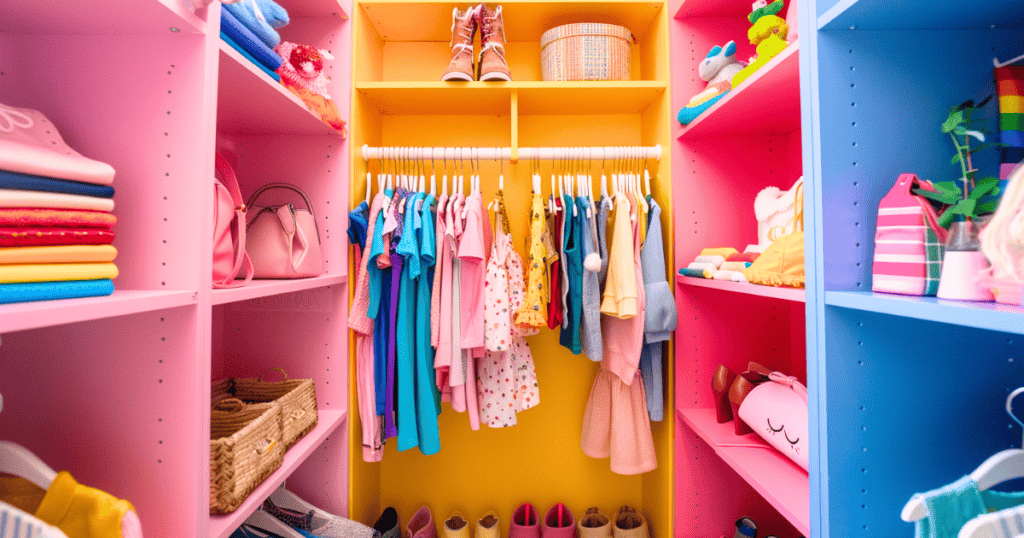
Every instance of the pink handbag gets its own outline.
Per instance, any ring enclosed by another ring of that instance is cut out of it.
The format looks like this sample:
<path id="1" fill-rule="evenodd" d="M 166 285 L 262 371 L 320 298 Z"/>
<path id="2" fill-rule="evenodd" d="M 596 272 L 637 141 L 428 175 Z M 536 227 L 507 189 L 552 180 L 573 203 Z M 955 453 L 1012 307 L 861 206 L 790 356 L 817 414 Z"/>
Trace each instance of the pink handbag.
<path id="1" fill-rule="evenodd" d="M 938 214 L 927 199 L 912 193 L 914 187 L 930 190 L 934 190 L 930 182 L 921 180 L 915 174 L 900 174 L 893 188 L 879 201 L 872 272 L 872 291 L 919 296 L 936 295 L 941 275 L 945 244 L 948 232 L 938 224 Z"/>
<path id="2" fill-rule="evenodd" d="M 324 267 L 318 230 L 310 201 L 302 191 L 293 185 L 282 183 L 274 183 L 263 186 L 250 197 L 248 205 L 253 209 L 247 225 L 248 237 L 247 249 L 255 268 L 255 279 L 289 279 L 315 277 L 323 273 Z M 306 209 L 297 209 L 291 204 L 261 207 L 255 204 L 262 193 L 272 189 L 286 189 L 298 194 L 305 201 Z"/>
<path id="3" fill-rule="evenodd" d="M 246 216 L 246 207 L 243 203 L 238 183 L 233 170 L 227 161 L 219 152 L 215 154 L 215 205 L 213 251 L 213 288 L 228 288 L 244 286 L 253 278 L 253 265 L 246 251 L 246 228 L 242 225 Z M 237 275 L 245 264 L 245 277 L 243 281 L 236 282 Z"/>
<path id="4" fill-rule="evenodd" d="M 807 471 L 809 464 L 808 414 L 808 402 L 807 389 L 794 377 L 790 377 L 778 372 L 772 372 L 769 376 L 769 380 L 756 386 L 743 401 L 739 409 L 739 417 L 772 446 L 784 454 Z"/>

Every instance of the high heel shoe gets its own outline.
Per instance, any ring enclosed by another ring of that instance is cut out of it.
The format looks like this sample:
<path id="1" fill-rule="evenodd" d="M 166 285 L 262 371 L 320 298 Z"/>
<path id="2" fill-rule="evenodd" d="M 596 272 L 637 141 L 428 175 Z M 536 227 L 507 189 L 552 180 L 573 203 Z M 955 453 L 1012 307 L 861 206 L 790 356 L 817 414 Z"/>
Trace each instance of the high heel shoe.
<path id="1" fill-rule="evenodd" d="M 744 376 L 737 376 L 729 391 L 728 396 L 734 418 L 735 431 L 736 435 L 745 435 L 754 432 L 739 416 L 739 410 L 740 406 L 744 400 L 754 388 L 755 384 L 751 382 Z"/>
<path id="2" fill-rule="evenodd" d="M 734 416 L 730 406 L 728 393 L 730 388 L 736 379 L 736 374 L 723 365 L 719 365 L 712 379 L 712 390 L 714 394 L 714 400 L 717 416 L 717 422 L 721 424 L 732 420 Z"/>
<path id="3" fill-rule="evenodd" d="M 736 530 L 737 528 L 734 538 L 756 538 L 757 534 L 757 525 L 748 517 L 743 517 L 735 522 Z"/>

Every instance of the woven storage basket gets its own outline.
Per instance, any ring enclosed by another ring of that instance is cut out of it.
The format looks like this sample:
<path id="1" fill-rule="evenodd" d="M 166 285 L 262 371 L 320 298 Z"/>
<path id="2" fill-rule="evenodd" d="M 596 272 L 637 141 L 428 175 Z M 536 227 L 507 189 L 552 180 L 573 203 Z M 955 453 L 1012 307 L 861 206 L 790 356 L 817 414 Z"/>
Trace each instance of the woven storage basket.
<path id="1" fill-rule="evenodd" d="M 277 403 L 247 405 L 238 399 L 225 399 L 215 403 L 211 413 L 210 470 L 210 514 L 225 514 L 234 511 L 260 483 L 281 466 L 285 450 L 282 442 L 280 422 L 281 408 Z"/>
<path id="2" fill-rule="evenodd" d="M 286 451 L 307 433 L 314 429 L 318 421 L 317 404 L 313 379 L 289 379 L 284 370 L 279 368 L 273 368 L 264 372 L 259 377 L 222 380 L 213 384 L 213 401 L 226 397 L 235 397 L 247 403 L 277 402 L 281 407 L 283 442 Z M 285 377 L 280 381 L 263 381 L 264 376 L 269 372 L 277 370 Z"/>
<path id="3" fill-rule="evenodd" d="M 631 47 L 635 40 L 629 30 L 617 25 L 598 23 L 576 23 L 556 27 L 544 32 L 541 38 L 542 77 L 544 81 L 626 80 L 630 80 L 630 65 Z"/>

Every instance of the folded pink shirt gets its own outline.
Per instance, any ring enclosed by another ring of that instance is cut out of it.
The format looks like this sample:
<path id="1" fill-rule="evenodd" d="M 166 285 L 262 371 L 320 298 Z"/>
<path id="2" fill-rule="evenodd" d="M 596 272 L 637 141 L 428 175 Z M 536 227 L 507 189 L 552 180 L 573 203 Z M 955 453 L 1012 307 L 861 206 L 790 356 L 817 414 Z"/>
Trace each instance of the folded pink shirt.
<path id="1" fill-rule="evenodd" d="M 104 185 L 111 185 L 116 171 L 108 164 L 85 157 L 67 145 L 56 128 L 42 112 L 26 108 L 17 108 L 0 103 L 0 169 L 25 174 Z"/>

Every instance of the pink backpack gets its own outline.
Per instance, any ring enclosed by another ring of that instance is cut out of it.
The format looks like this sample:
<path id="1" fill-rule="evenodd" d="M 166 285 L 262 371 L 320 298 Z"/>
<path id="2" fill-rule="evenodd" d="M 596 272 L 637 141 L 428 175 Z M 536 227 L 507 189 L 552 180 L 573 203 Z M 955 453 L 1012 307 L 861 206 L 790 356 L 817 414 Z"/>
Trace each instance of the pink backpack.
<path id="1" fill-rule="evenodd" d="M 873 277 L 872 291 L 920 296 L 934 296 L 938 289 L 947 231 L 938 224 L 938 214 L 929 201 L 923 197 L 913 194 L 912 189 L 918 187 L 928 190 L 935 190 L 931 183 L 920 179 L 914 174 L 901 174 L 893 187 L 880 203 L 878 212 L 872 273 Z"/>

